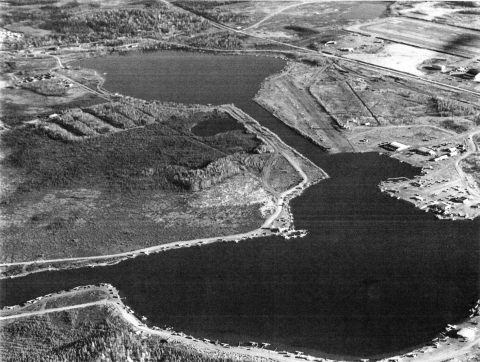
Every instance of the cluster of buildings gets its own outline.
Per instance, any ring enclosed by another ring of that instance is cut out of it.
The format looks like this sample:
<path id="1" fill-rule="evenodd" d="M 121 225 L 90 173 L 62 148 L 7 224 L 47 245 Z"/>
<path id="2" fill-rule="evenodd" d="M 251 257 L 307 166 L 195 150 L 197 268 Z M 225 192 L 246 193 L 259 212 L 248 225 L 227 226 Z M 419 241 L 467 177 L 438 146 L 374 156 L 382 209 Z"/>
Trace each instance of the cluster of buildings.
<path id="1" fill-rule="evenodd" d="M 424 147 L 420 147 L 411 151 L 420 155 L 433 157 L 430 161 L 438 162 L 449 158 L 450 157 L 456 156 L 460 153 L 466 152 L 465 145 L 459 144 L 454 147 L 447 147 L 442 150 L 444 153 L 440 155 L 437 155 L 437 151 L 431 148 Z M 380 148 L 381 147 L 387 150 L 395 152 L 399 152 L 407 149 L 411 147 L 411 146 L 394 141 L 392 142 L 380 144 Z"/>
<path id="2" fill-rule="evenodd" d="M 437 64 L 431 64 L 423 66 L 424 69 L 431 70 L 437 70 L 443 73 L 447 73 L 448 75 L 455 76 L 463 78 L 470 79 L 476 82 L 480 82 L 480 68 L 476 68 L 456 67 L 457 68 L 448 67 L 444 64 L 440 64 L 436 63 Z M 446 59 L 442 58 L 440 60 L 446 61 Z"/>
<path id="3" fill-rule="evenodd" d="M 21 79 L 19 82 L 20 84 L 25 83 L 32 83 L 40 81 L 54 79 L 55 75 L 51 73 L 46 73 L 44 74 L 38 74 L 33 76 L 29 76 Z M 73 87 L 73 84 L 61 78 L 57 79 L 57 83 L 61 84 L 63 83 L 65 87 L 65 88 L 69 88 Z"/>
<path id="4" fill-rule="evenodd" d="M 448 159 L 450 157 L 456 156 L 460 153 L 462 153 L 466 152 L 466 150 L 465 146 L 460 144 L 455 147 L 450 147 L 443 149 L 445 153 L 436 157 L 431 160 L 435 162 L 436 162 Z M 436 153 L 433 155 L 436 156 Z"/>
<path id="5" fill-rule="evenodd" d="M 43 80 L 48 80 L 56 77 L 54 75 L 50 73 L 46 73 L 44 74 L 38 74 L 34 76 L 29 76 L 24 78 L 19 82 L 22 83 L 28 83 L 35 82 Z"/>
<path id="6" fill-rule="evenodd" d="M 449 75 L 458 76 L 469 79 L 473 80 L 475 82 L 480 82 L 480 68 L 471 68 L 469 69 L 462 67 L 452 70 L 449 74 Z"/>

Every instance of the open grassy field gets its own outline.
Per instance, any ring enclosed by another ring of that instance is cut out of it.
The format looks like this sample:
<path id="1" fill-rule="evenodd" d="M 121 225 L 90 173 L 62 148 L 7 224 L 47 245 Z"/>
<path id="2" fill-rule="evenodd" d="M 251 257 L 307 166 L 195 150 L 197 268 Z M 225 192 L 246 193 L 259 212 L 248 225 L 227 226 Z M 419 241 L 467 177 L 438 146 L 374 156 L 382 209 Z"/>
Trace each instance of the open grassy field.
<path id="1" fill-rule="evenodd" d="M 3 78 L 5 82 L 0 101 L 0 120 L 8 126 L 15 126 L 43 115 L 47 115 L 74 107 L 86 107 L 105 101 L 96 94 L 91 93 L 86 89 L 73 84 L 66 86 L 69 82 L 57 76 L 52 78 L 29 82 L 26 78 L 47 74 L 57 65 L 56 59 L 49 56 L 30 57 L 8 54 L 4 54 L 0 56 L 2 61 Z"/>
<path id="2" fill-rule="evenodd" d="M 386 4 L 379 2 L 375 3 L 357 2 L 326 2 L 322 1 L 288 2 L 266 2 L 250 2 L 255 4 L 248 7 L 257 9 L 258 14 L 264 14 L 263 18 L 257 19 L 257 23 L 247 26 L 246 31 L 254 35 L 269 38 L 274 38 L 294 45 L 313 48 L 323 47 L 324 43 L 331 40 L 340 41 L 349 35 L 342 28 L 357 22 L 365 17 L 372 19 L 382 15 L 387 8 Z M 240 8 L 239 4 L 231 7 Z M 273 7 L 274 3 L 278 7 Z"/>
<path id="3" fill-rule="evenodd" d="M 348 29 L 403 43 L 415 45 L 420 47 L 437 51 L 469 57 L 480 55 L 480 34 L 476 31 L 454 27 L 447 25 L 428 22 L 407 18 L 387 18 L 376 20 L 366 24 L 362 24 L 349 27 Z"/>

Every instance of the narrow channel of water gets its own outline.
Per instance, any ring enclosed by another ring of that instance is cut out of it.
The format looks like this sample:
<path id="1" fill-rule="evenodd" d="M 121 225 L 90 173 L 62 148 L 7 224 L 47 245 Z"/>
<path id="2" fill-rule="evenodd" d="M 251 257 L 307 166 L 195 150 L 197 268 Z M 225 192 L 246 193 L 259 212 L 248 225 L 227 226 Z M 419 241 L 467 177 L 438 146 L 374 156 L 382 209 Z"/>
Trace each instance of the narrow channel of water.
<path id="1" fill-rule="evenodd" d="M 301 350 L 314 355 L 367 357 L 393 354 L 429 340 L 447 324 L 457 322 L 466 315 L 470 303 L 479 295 L 479 221 L 440 221 L 404 202 L 393 199 L 379 192 L 377 183 L 390 177 L 413 177 L 419 170 L 390 158 L 372 153 L 362 154 L 328 155 L 278 121 L 251 100 L 263 79 L 285 66 L 282 60 L 267 58 L 161 52 L 87 60 L 81 64 L 107 73 L 106 89 L 140 98 L 192 103 L 234 103 L 329 173 L 331 177 L 310 188 L 291 202 L 296 227 L 308 229 L 309 233 L 305 238 L 288 240 L 278 237 L 260 238 L 236 244 L 219 244 L 170 251 L 126 261 L 114 266 L 43 273 L 2 281 L 1 305 L 15 304 L 37 296 L 80 285 L 107 282 L 118 287 L 127 304 L 158 326 L 166 325 L 201 338 L 218 339 L 235 345 L 239 341 L 264 341 L 280 349 Z"/>

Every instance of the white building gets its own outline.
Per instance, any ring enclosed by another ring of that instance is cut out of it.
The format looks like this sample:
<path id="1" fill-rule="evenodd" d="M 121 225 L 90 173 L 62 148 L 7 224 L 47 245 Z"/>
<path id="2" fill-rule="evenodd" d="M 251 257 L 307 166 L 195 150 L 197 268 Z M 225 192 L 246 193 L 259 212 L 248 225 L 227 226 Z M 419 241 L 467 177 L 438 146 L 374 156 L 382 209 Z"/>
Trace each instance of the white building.
<path id="1" fill-rule="evenodd" d="M 458 331 L 457 330 L 457 335 L 464 338 L 468 340 L 473 340 L 475 337 L 475 332 L 472 328 L 466 327 L 464 328 L 463 328 Z"/>
<path id="2" fill-rule="evenodd" d="M 416 154 L 417 153 L 421 155 L 428 156 L 435 156 L 436 154 L 436 152 L 432 150 L 425 147 L 420 147 L 416 150 Z"/>
<path id="3" fill-rule="evenodd" d="M 400 151 L 407 149 L 411 146 L 407 145 L 395 141 L 393 142 L 388 143 L 382 146 L 388 150 L 397 152 Z"/>
<path id="4" fill-rule="evenodd" d="M 444 155 L 437 157 L 432 160 L 435 162 L 437 162 L 448 159 L 449 156 L 447 155 Z"/>

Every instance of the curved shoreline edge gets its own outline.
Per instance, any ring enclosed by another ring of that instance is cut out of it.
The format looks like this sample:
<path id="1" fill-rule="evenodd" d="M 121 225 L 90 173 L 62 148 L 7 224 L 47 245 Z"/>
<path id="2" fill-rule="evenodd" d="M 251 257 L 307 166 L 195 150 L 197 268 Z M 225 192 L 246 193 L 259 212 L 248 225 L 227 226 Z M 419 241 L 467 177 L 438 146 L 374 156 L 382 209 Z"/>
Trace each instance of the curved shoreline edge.
<path id="1" fill-rule="evenodd" d="M 77 286 L 67 291 L 62 291 L 35 298 L 26 302 L 21 306 L 17 305 L 3 308 L 0 312 L 0 322 L 7 320 L 20 318 L 94 306 L 106 306 L 111 307 L 128 323 L 135 329 L 137 334 L 150 335 L 156 335 L 166 339 L 167 341 L 190 346 L 197 349 L 199 353 L 206 349 L 243 356 L 257 357 L 278 361 L 293 361 L 297 359 L 319 362 L 336 362 L 348 360 L 359 360 L 358 357 L 345 356 L 337 359 L 310 356 L 302 353 L 290 352 L 280 353 L 275 350 L 269 350 L 262 347 L 248 346 L 231 346 L 227 344 L 214 342 L 207 339 L 198 339 L 180 332 L 173 331 L 171 327 L 161 328 L 154 326 L 150 327 L 138 319 L 146 320 L 123 303 L 118 291 L 115 287 L 107 283 L 100 283 L 100 285 Z M 480 340 L 478 333 L 472 340 L 460 341 L 458 348 L 451 347 L 448 351 L 442 351 L 442 347 L 448 348 L 447 338 L 443 332 L 430 342 L 400 355 L 382 358 L 372 359 L 372 361 L 383 362 L 399 361 L 438 362 L 447 360 L 469 352 Z M 103 296 L 94 301 L 60 307 L 46 308 L 45 303 L 41 309 L 17 314 L 15 312 L 40 302 L 48 302 L 63 297 L 74 296 L 84 292 L 93 292 L 104 292 Z M 480 300 L 478 300 L 470 310 L 470 317 L 457 325 L 446 325 L 446 331 L 459 330 L 463 328 L 478 324 L 480 320 Z M 362 359 L 360 361 L 365 362 L 369 359 Z"/>

